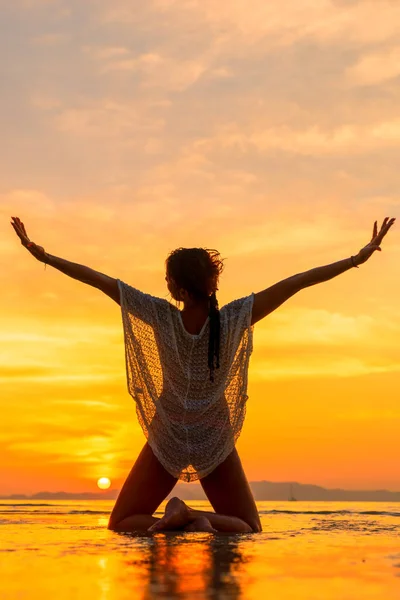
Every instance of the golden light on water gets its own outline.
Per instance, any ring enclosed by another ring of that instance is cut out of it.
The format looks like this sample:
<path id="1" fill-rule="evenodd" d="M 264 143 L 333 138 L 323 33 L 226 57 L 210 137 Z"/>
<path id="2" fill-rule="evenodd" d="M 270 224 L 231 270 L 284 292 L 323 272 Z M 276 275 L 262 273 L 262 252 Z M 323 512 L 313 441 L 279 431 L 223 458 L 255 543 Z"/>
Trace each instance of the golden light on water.
<path id="1" fill-rule="evenodd" d="M 111 484 L 111 482 L 109 478 L 105 477 L 102 477 L 98 479 L 97 484 L 100 489 L 105 490 L 110 488 Z"/>

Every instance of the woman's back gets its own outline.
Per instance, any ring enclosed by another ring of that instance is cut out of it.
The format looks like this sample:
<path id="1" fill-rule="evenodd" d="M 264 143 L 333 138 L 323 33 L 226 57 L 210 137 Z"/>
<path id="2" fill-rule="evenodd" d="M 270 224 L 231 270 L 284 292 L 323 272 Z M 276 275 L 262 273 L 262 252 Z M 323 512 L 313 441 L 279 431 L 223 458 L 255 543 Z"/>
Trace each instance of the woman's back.
<path id="1" fill-rule="evenodd" d="M 210 381 L 207 360 L 209 327 L 210 323 L 207 318 L 199 334 L 191 334 L 184 327 L 180 311 L 166 300 L 145 294 L 118 279 L 124 329 L 128 390 L 135 400 L 139 421 L 155 455 L 169 472 L 180 479 L 191 481 L 205 476 L 227 457 L 232 450 L 242 428 L 247 397 L 247 377 L 249 360 L 252 350 L 252 334 L 251 317 L 254 294 L 233 301 L 220 309 L 220 368 L 214 371 L 214 381 Z"/>

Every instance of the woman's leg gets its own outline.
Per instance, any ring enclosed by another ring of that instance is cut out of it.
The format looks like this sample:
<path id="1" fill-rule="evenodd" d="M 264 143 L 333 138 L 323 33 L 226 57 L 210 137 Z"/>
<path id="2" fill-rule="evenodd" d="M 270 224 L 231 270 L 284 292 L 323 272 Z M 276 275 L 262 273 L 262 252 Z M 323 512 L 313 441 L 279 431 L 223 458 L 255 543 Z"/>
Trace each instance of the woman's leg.
<path id="1" fill-rule="evenodd" d="M 205 521 L 209 522 L 207 531 L 231 533 L 249 533 L 254 530 L 242 519 L 232 516 L 203 511 L 199 511 L 189 508 L 183 501 L 177 497 L 173 497 L 167 503 L 164 516 L 149 527 L 149 531 L 153 532 L 167 530 L 181 530 L 183 529 L 191 531 L 205 531 L 205 528 L 197 529 L 200 523 L 204 526 Z M 188 529 L 187 525 L 193 525 Z"/>
<path id="2" fill-rule="evenodd" d="M 201 479 L 200 482 L 215 512 L 203 511 L 190 508 L 183 501 L 176 497 L 172 498 L 166 506 L 165 515 L 150 527 L 150 531 L 170 530 L 179 528 L 194 521 L 200 517 L 205 517 L 213 528 L 219 532 L 236 533 L 261 532 L 262 528 L 255 502 L 236 449 L 234 449 L 228 457 L 209 475 Z"/>
<path id="3" fill-rule="evenodd" d="M 262 532 L 262 527 L 255 501 L 245 474 L 236 447 L 230 454 L 230 455 L 207 476 L 201 479 L 200 482 L 215 512 L 216 513 L 209 513 L 205 511 L 198 511 L 191 509 L 193 515 L 203 515 L 208 518 L 212 526 L 218 529 L 217 518 L 218 515 L 228 515 L 244 522 L 248 524 L 253 532 Z"/>
<path id="4" fill-rule="evenodd" d="M 152 516 L 162 502 L 172 490 L 176 483 L 177 479 L 167 472 L 155 456 L 148 443 L 146 442 L 120 492 L 109 519 L 108 528 L 117 531 L 145 531 L 159 519 Z"/>
<path id="5" fill-rule="evenodd" d="M 218 530 L 213 528 L 210 522 L 207 518 L 203 516 L 199 516 L 193 521 L 184 527 L 184 531 L 197 532 L 201 532 L 218 533 Z"/>

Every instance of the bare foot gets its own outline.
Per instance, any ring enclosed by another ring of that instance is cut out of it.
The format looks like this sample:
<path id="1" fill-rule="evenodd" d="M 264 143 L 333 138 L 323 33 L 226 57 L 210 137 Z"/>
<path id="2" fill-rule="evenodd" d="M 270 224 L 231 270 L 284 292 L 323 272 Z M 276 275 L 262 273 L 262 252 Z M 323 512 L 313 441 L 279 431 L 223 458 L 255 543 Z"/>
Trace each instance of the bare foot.
<path id="1" fill-rule="evenodd" d="M 150 527 L 147 530 L 151 532 L 165 530 L 178 530 L 189 523 L 192 519 L 189 509 L 184 502 L 177 497 L 173 497 L 167 503 L 164 516 Z"/>
<path id="2" fill-rule="evenodd" d="M 218 531 L 213 528 L 209 520 L 204 516 L 200 516 L 193 521 L 184 528 L 185 531 L 196 532 L 203 532 L 218 533 Z"/>

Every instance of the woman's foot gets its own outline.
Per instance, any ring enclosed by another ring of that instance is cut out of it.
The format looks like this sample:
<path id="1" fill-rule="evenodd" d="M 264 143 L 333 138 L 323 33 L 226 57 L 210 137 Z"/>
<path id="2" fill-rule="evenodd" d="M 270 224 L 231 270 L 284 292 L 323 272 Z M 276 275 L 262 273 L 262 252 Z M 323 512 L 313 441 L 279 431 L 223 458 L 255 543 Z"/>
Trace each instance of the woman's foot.
<path id="1" fill-rule="evenodd" d="M 193 520 L 191 516 L 189 507 L 187 507 L 185 503 L 177 497 L 173 497 L 167 503 L 164 516 L 161 518 L 148 529 L 150 532 L 166 530 L 179 530 Z"/>
<path id="2" fill-rule="evenodd" d="M 213 528 L 209 520 L 203 516 L 198 517 L 184 528 L 185 531 L 196 532 L 201 532 L 218 533 L 218 531 Z"/>

